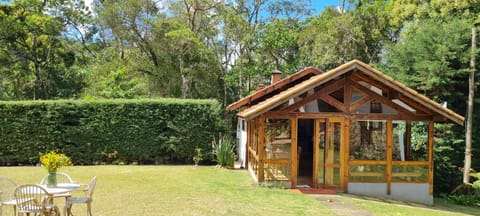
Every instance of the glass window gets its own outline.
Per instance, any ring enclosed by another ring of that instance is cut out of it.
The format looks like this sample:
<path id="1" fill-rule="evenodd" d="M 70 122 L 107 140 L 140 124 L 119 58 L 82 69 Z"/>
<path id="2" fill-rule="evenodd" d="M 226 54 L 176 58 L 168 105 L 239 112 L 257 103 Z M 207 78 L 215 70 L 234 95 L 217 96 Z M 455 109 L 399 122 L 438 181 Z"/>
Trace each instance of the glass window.
<path id="1" fill-rule="evenodd" d="M 428 161 L 427 153 L 428 155 L 428 122 L 414 122 L 408 123 L 405 121 L 393 121 L 393 161 Z"/>
<path id="2" fill-rule="evenodd" d="M 350 160 L 375 160 L 382 161 L 386 159 L 386 121 L 353 121 L 350 128 Z"/>
<path id="3" fill-rule="evenodd" d="M 290 165 L 291 164 L 273 164 L 265 163 L 264 168 L 265 181 L 290 181 L 291 174 Z"/>
<path id="4" fill-rule="evenodd" d="M 289 119 L 266 119 L 265 128 L 265 157 L 268 159 L 289 159 L 291 150 L 291 127 Z"/>
<path id="5" fill-rule="evenodd" d="M 386 180 L 386 172 L 385 174 L 386 166 L 384 165 L 350 165 L 349 176 L 349 181 L 354 182 L 385 182 Z"/>
<path id="6" fill-rule="evenodd" d="M 427 182 L 428 176 L 428 166 L 417 166 L 399 165 L 395 165 L 393 166 L 392 167 L 392 181 L 395 182 Z"/>

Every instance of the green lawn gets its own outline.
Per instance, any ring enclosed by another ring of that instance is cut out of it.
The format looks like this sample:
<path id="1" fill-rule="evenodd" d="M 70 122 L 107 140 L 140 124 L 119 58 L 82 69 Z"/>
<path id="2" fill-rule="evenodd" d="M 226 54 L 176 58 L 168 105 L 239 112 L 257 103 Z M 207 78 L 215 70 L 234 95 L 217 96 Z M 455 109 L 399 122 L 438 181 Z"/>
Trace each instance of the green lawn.
<path id="1" fill-rule="evenodd" d="M 255 185 L 248 172 L 242 171 L 221 169 L 210 166 L 203 166 L 196 168 L 192 166 L 76 166 L 72 167 L 64 167 L 61 171 L 69 173 L 78 183 L 87 183 L 93 176 L 97 176 L 97 186 L 94 196 L 93 209 L 94 215 L 217 215 L 335 215 L 324 206 L 312 196 L 294 193 L 289 190 L 263 188 Z M 365 209 L 376 215 L 452 215 L 452 212 L 401 206 L 351 198 L 347 196 L 345 199 L 350 199 L 360 208 Z M 0 167 L 0 176 L 10 177 L 19 183 L 38 183 L 46 171 L 40 167 Z M 78 215 L 86 215 L 84 204 L 73 207 L 73 214 Z M 10 207 L 4 207 L 3 215 L 13 215 Z M 56 199 L 55 203 L 63 209 L 63 199 Z"/>

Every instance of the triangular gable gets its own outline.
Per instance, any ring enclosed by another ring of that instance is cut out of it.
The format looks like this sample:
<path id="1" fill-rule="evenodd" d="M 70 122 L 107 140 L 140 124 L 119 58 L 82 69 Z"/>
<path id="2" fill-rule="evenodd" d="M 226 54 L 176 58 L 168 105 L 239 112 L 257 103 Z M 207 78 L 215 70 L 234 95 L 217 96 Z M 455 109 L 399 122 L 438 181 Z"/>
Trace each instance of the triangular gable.
<path id="1" fill-rule="evenodd" d="M 274 83 L 273 84 L 262 89 L 229 105 L 226 109 L 229 111 L 232 111 L 246 105 L 252 104 L 256 104 L 268 98 L 263 98 L 269 94 L 273 94 L 272 97 L 276 93 L 280 93 L 282 89 L 286 87 L 290 84 L 294 82 L 305 78 L 309 76 L 313 76 L 318 75 L 323 72 L 313 67 L 308 67 L 301 70 L 300 71 Z"/>
<path id="2" fill-rule="evenodd" d="M 448 109 L 428 98 L 409 88 L 403 84 L 386 75 L 372 67 L 358 60 L 353 60 L 325 73 L 320 74 L 302 82 L 279 93 L 263 101 L 244 110 L 237 114 L 240 117 L 247 119 L 252 119 L 288 101 L 290 98 L 297 97 L 311 89 L 321 85 L 331 80 L 335 79 L 348 72 L 356 70 L 369 76 L 383 85 L 392 89 L 400 93 L 407 100 L 417 103 L 442 116 L 458 124 L 463 125 L 464 118 L 456 113 Z"/>

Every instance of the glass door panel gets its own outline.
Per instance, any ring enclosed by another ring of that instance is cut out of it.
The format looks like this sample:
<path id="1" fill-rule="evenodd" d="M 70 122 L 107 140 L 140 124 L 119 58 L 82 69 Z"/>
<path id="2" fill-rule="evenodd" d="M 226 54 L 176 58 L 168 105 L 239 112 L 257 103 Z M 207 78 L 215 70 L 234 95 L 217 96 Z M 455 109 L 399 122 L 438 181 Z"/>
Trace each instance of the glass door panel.
<path id="1" fill-rule="evenodd" d="M 338 119 L 328 119 L 327 121 L 317 120 L 318 124 L 317 129 L 318 137 L 317 154 L 318 152 L 317 161 L 317 187 L 339 187 L 341 180 L 341 161 L 342 125 L 342 121 Z"/>
<path id="2" fill-rule="evenodd" d="M 316 156 L 317 154 L 316 161 L 317 176 L 316 187 L 317 187 L 324 184 L 325 178 L 325 151 L 326 129 L 326 123 L 325 119 L 318 119 L 316 120 L 317 128 L 318 138 L 316 150 Z"/>

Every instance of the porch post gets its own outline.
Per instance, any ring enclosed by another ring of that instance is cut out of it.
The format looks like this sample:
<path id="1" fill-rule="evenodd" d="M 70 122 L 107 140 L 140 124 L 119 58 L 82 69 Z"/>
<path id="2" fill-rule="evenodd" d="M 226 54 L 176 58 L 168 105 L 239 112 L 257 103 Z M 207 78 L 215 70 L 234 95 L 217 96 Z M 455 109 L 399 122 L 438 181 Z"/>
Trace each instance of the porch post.
<path id="1" fill-rule="evenodd" d="M 295 116 L 290 119 L 291 121 L 291 157 L 290 155 L 291 161 L 291 188 L 296 188 L 297 180 L 298 167 L 297 150 L 297 134 L 298 126 L 297 128 L 298 122 L 298 118 Z"/>
<path id="2" fill-rule="evenodd" d="M 313 159 L 313 183 L 314 187 L 317 188 L 319 184 L 318 183 L 318 167 L 319 161 L 318 163 L 319 149 L 319 132 L 320 124 L 319 119 L 314 119 L 314 136 Z"/>
<path id="3" fill-rule="evenodd" d="M 434 136 L 434 121 L 432 120 L 431 119 L 428 123 L 428 167 L 428 174 L 429 190 L 429 194 L 433 194 L 433 179 L 434 165 L 433 156 Z"/>
<path id="4" fill-rule="evenodd" d="M 348 189 L 349 169 L 349 162 L 350 154 L 349 156 L 350 140 L 350 119 L 344 119 L 343 137 L 343 141 L 341 149 L 342 152 L 343 150 L 343 160 L 341 160 L 343 164 L 341 164 L 341 170 L 343 170 L 343 179 L 342 184 L 341 186 L 344 192 L 348 193 Z"/>
<path id="5" fill-rule="evenodd" d="M 390 195 L 391 193 L 392 170 L 392 161 L 393 133 L 393 124 L 392 120 L 388 120 L 387 122 L 386 133 L 386 158 L 387 162 L 386 166 L 387 188 L 387 195 Z"/>
<path id="6" fill-rule="evenodd" d="M 265 135 L 265 117 L 263 116 L 261 117 L 259 117 L 259 125 L 258 149 L 258 182 L 263 182 L 264 180 L 264 155 L 265 147 L 264 149 Z"/>

